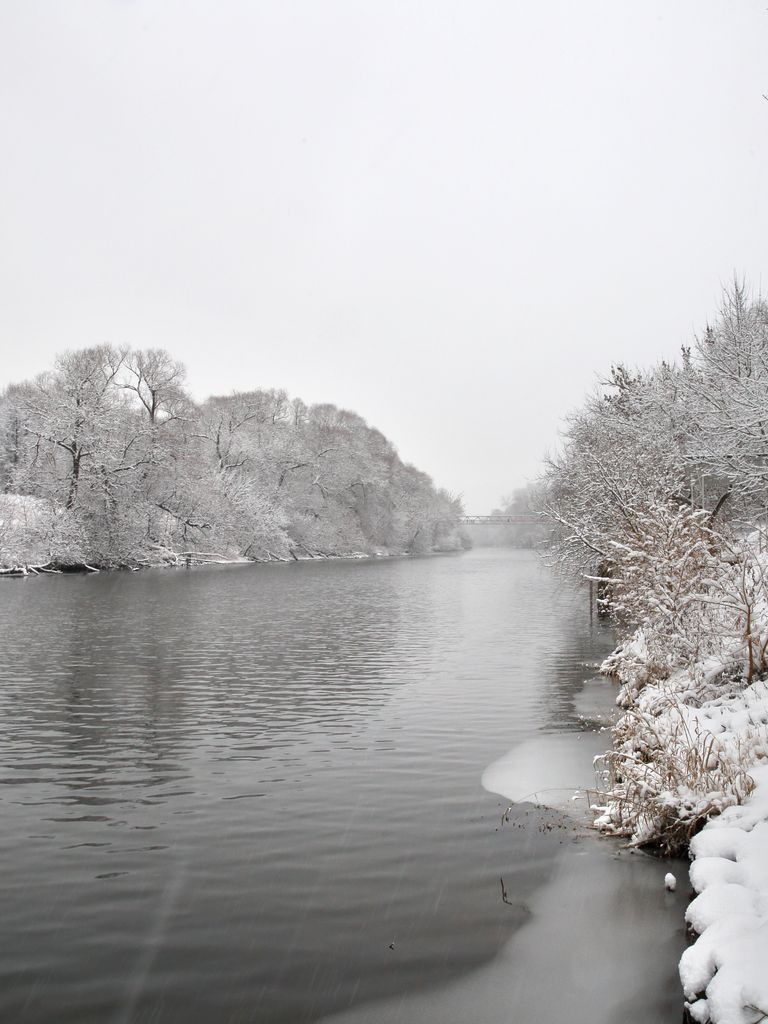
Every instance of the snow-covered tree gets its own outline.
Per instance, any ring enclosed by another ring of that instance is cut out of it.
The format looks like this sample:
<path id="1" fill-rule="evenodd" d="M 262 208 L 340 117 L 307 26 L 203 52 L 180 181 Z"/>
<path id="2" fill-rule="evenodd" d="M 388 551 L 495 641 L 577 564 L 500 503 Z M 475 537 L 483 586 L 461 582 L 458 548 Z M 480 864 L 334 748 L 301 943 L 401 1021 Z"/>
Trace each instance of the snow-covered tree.
<path id="1" fill-rule="evenodd" d="M 10 387 L 0 398 L 0 486 L 9 493 L 42 500 L 48 510 L 65 510 L 77 527 L 79 557 L 93 564 L 141 564 L 202 550 L 228 557 L 283 557 L 376 550 L 380 547 L 418 551 L 453 545 L 460 504 L 436 489 L 427 476 L 403 464 L 391 444 L 357 414 L 325 404 L 310 407 L 279 389 L 240 391 L 195 405 L 185 391 L 185 369 L 164 350 L 132 350 L 100 346 L 59 356 L 53 370 L 26 384 Z"/>

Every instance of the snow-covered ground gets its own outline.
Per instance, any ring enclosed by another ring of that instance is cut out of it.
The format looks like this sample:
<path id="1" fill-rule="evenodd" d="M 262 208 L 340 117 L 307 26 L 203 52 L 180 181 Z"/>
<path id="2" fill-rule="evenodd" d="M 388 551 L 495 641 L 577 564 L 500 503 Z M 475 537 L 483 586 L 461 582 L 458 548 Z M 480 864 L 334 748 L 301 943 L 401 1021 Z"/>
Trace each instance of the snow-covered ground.
<path id="1" fill-rule="evenodd" d="M 692 841 L 690 849 L 694 859 L 690 873 L 692 886 L 698 894 L 688 907 L 686 920 L 699 936 L 680 961 L 680 974 L 690 1015 L 699 1024 L 709 1021 L 719 1024 L 751 1024 L 768 1019 L 768 765 L 750 769 L 756 786 L 743 805 L 727 807 L 720 816 L 712 819 Z"/>

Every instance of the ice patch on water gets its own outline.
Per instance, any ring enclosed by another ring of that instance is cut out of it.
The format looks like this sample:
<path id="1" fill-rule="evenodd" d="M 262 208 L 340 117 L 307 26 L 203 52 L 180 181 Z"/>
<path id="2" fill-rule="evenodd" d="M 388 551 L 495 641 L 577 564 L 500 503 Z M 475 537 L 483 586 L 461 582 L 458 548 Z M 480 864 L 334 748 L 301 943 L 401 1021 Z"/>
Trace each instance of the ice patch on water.
<path id="1" fill-rule="evenodd" d="M 415 993 L 355 1008 L 327 1019 L 328 1024 L 448 1024 L 568 1021 L 572 1024 L 645 1024 L 649 1020 L 676 1020 L 682 1000 L 674 968 L 686 941 L 679 922 L 688 898 L 684 891 L 664 891 L 665 864 L 639 853 L 621 851 L 615 842 L 581 832 L 563 844 L 551 881 L 530 898 L 530 917 L 491 963 L 436 991 Z M 525 801 L 574 810 L 573 795 L 593 787 L 592 757 L 605 751 L 610 741 L 606 732 L 543 733 L 521 744 L 489 766 L 482 775 L 482 787 L 512 802 Z M 614 692 L 608 683 L 590 688 L 585 697 L 590 719 L 613 703 Z"/>
<path id="2" fill-rule="evenodd" d="M 560 809 L 574 810 L 574 803 L 586 802 L 586 793 L 596 785 L 591 763 L 594 756 L 604 753 L 607 741 L 605 735 L 597 732 L 580 732 L 543 735 L 520 744 L 509 753 L 493 763 L 482 773 L 481 782 L 484 789 L 502 796 L 511 802 L 529 802 Z"/>
<path id="3" fill-rule="evenodd" d="M 641 854 L 617 853 L 617 846 L 608 840 L 587 836 L 565 847 L 551 882 L 531 899 L 531 917 L 490 964 L 436 991 L 421 992 L 358 1007 L 328 1019 L 335 1024 L 451 1024 L 507 1024 L 539 1021 L 545 1024 L 566 1020 L 571 1024 L 646 1024 L 650 1020 L 677 1020 L 682 999 L 677 983 L 675 965 L 685 941 L 680 924 L 686 893 L 665 893 L 662 883 L 665 865 Z"/>

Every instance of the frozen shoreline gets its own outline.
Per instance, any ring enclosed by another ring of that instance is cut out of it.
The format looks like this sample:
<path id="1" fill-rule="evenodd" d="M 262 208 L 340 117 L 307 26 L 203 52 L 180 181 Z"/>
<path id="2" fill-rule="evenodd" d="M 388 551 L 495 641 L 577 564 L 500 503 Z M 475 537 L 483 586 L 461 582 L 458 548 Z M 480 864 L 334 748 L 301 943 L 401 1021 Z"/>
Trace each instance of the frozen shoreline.
<path id="1" fill-rule="evenodd" d="M 530 920 L 522 925 L 491 963 L 444 988 L 365 1006 L 326 1019 L 328 1024 L 466 1024 L 472 1020 L 488 1024 L 508 1024 L 512 1021 L 540 1021 L 544 1024 L 646 1024 L 653 1020 L 679 1020 L 680 1001 L 675 965 L 685 938 L 681 920 L 687 897 L 682 892 L 667 893 L 663 885 L 664 865 L 647 855 L 618 852 L 615 845 L 594 835 L 583 835 L 565 845 L 552 877 L 530 901 Z M 648 933 L 654 934 L 654 943 L 648 943 Z"/>
<path id="2" fill-rule="evenodd" d="M 573 813 L 587 810 L 586 792 L 593 784 L 592 756 L 604 750 L 609 736 L 603 730 L 614 706 L 615 687 L 608 679 L 587 679 L 576 709 L 592 727 L 579 732 L 546 733 L 522 743 L 486 768 L 482 777 L 483 789 L 517 801 L 537 791 L 545 804 L 571 816 L 571 826 L 564 834 L 551 878 L 531 895 L 509 892 L 510 900 L 525 899 L 530 918 L 517 930 L 492 962 L 446 987 L 364 1006 L 327 1018 L 328 1024 L 395 1024 L 419 1020 L 419 1024 L 455 1024 L 478 1020 L 486 1024 L 509 1024 L 510 1020 L 553 1022 L 567 1020 L 572 1024 L 646 1024 L 650 1020 L 677 1020 L 682 1004 L 676 965 L 686 943 L 683 917 L 688 898 L 684 886 L 671 893 L 664 890 L 664 876 L 671 862 L 622 848 L 617 840 L 598 835 Z M 516 807 L 520 828 L 530 806 L 527 802 Z M 672 870 L 682 875 L 684 862 L 672 862 Z"/>

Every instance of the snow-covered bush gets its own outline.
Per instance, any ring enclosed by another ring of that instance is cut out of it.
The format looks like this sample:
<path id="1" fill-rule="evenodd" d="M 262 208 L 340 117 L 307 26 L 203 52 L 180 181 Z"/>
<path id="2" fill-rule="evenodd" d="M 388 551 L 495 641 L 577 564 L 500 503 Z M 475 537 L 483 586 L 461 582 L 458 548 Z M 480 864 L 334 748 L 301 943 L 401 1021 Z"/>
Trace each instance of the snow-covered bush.
<path id="1" fill-rule="evenodd" d="M 0 570 L 26 570 L 32 567 L 40 567 L 52 564 L 76 564 L 83 559 L 82 536 L 74 516 L 67 510 L 48 500 L 19 494 L 0 494 Z"/>
<path id="2" fill-rule="evenodd" d="M 630 837 L 635 844 L 654 846 L 666 854 L 679 854 L 708 819 L 732 804 L 741 803 L 754 786 L 746 768 L 768 744 L 768 732 L 758 724 L 736 730 L 734 721 L 725 722 L 728 711 L 719 701 L 710 701 L 697 708 L 683 701 L 696 692 L 696 684 L 685 669 L 663 682 L 648 685 L 617 722 L 613 731 L 614 747 L 595 761 L 601 789 L 596 825 L 610 832 Z M 740 708 L 746 699 L 742 694 Z"/>
<path id="3" fill-rule="evenodd" d="M 602 669 L 623 683 L 616 702 L 625 710 L 613 728 L 613 748 L 597 762 L 600 784 L 598 825 L 617 834 L 631 836 L 634 842 L 656 846 L 666 852 L 681 852 L 707 819 L 733 804 L 740 803 L 753 788 L 749 770 L 768 753 L 768 689 L 764 681 L 768 635 L 768 604 L 766 600 L 766 556 L 749 541 L 709 530 L 705 555 L 694 555 L 687 564 L 695 567 L 681 593 L 681 615 L 672 615 L 667 582 L 678 579 L 677 573 L 662 574 L 650 599 L 629 593 L 634 609 L 647 609 L 643 627 L 631 634 L 605 662 Z M 659 655 L 666 647 L 672 652 L 666 661 Z"/>
<path id="4" fill-rule="evenodd" d="M 642 639 L 642 664 L 646 679 L 665 678 L 680 664 L 692 664 L 716 651 L 719 644 L 720 625 L 714 604 L 704 611 L 699 597 L 708 594 L 723 571 L 720 537 L 710 528 L 708 513 L 675 503 L 654 502 L 644 506 L 636 503 L 620 534 L 610 543 L 610 556 L 606 561 L 608 574 L 605 602 L 616 622 L 640 628 Z"/>

